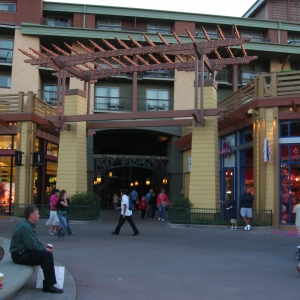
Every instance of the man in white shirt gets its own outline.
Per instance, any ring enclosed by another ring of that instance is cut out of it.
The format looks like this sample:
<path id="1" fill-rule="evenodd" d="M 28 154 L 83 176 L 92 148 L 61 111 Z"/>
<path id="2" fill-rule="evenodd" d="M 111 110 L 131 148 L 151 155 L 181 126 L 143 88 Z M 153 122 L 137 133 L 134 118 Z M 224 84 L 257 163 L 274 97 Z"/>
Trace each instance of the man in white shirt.
<path id="1" fill-rule="evenodd" d="M 115 231 L 112 232 L 112 234 L 117 235 L 119 235 L 120 230 L 126 220 L 128 221 L 134 232 L 133 235 L 136 236 L 140 233 L 139 232 L 133 220 L 132 219 L 132 212 L 133 211 L 129 210 L 129 199 L 127 195 L 127 191 L 126 189 L 122 189 L 121 192 L 121 207 L 118 207 L 117 210 L 121 209 L 121 214 L 119 220 L 119 222 L 115 230 Z"/>

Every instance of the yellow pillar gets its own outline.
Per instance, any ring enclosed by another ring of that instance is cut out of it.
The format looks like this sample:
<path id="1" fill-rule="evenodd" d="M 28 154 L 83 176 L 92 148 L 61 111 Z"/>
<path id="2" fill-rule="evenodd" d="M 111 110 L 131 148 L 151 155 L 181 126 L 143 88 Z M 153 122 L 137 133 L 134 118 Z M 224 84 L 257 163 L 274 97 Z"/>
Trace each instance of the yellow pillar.
<path id="1" fill-rule="evenodd" d="M 24 122 L 18 122 L 17 146 L 16 149 L 24 153 L 22 159 L 23 166 L 16 166 L 15 191 L 15 204 L 33 204 L 33 175 L 32 156 L 32 152 L 34 152 L 35 135 L 36 129 L 36 124 L 30 121 Z M 33 92 L 28 92 L 28 95 L 25 108 L 25 112 L 32 112 L 34 97 Z M 20 93 L 20 106 L 19 111 L 21 111 L 23 106 L 23 93 Z"/>
<path id="2" fill-rule="evenodd" d="M 75 122 L 71 124 L 70 131 L 65 130 L 61 132 L 60 136 L 59 151 L 57 177 L 57 188 L 61 190 L 65 189 L 70 196 L 79 192 L 87 192 L 87 176 L 86 135 L 86 122 Z M 73 115 L 86 114 L 87 109 L 86 100 L 86 96 L 84 92 L 79 90 L 68 90 L 66 93 L 64 115 Z"/>
<path id="3" fill-rule="evenodd" d="M 217 117 L 205 117 L 205 126 L 201 127 L 200 125 L 193 127 L 192 139 L 191 162 L 189 198 L 195 208 L 218 208 L 219 206 L 220 195 L 219 174 L 219 161 L 218 138 L 218 124 Z M 204 87 L 204 108 L 217 108 L 217 91 L 215 85 Z M 200 88 L 198 92 L 200 95 Z"/>

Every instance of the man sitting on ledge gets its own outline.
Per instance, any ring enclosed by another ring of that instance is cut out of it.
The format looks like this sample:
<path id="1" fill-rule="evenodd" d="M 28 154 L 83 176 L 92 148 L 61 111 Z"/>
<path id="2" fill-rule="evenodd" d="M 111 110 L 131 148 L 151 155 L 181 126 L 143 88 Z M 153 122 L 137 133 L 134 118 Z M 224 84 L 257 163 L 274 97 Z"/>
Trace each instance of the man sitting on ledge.
<path id="1" fill-rule="evenodd" d="M 63 290 L 55 287 L 54 284 L 56 284 L 56 278 L 54 268 L 54 262 L 53 258 L 52 249 L 47 248 L 38 240 L 36 235 L 35 228 L 36 224 L 39 220 L 40 215 L 37 207 L 33 206 L 27 206 L 24 211 L 25 220 L 18 224 L 14 230 L 12 236 L 10 247 L 11 256 L 14 263 L 24 265 L 32 265 L 30 266 L 40 265 L 43 271 L 44 275 L 43 288 L 43 292 L 56 293 L 63 293 Z"/>

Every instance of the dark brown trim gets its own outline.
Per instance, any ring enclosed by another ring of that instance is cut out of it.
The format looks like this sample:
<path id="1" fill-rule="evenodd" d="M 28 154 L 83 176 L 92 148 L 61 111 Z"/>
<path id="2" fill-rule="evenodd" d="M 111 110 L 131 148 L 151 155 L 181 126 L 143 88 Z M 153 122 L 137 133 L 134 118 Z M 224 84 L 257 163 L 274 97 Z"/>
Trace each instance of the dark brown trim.
<path id="1" fill-rule="evenodd" d="M 69 89 L 71 90 L 66 90 L 65 94 L 66 96 L 73 95 L 78 95 L 85 98 L 87 97 L 87 93 L 86 92 L 79 89 Z"/>
<path id="2" fill-rule="evenodd" d="M 59 144 L 59 137 L 57 137 L 51 134 L 46 132 L 39 129 L 37 129 L 36 133 L 36 137 L 39 138 L 41 138 L 53 143 L 58 144 Z"/>
<path id="3" fill-rule="evenodd" d="M 281 120 L 289 120 L 300 119 L 300 112 L 297 112 L 291 111 L 289 112 L 283 112 L 278 114 L 278 119 Z"/>
<path id="4" fill-rule="evenodd" d="M 51 161 L 54 162 L 58 162 L 58 157 L 51 155 L 45 154 L 45 160 Z"/>
<path id="5" fill-rule="evenodd" d="M 18 129 L 17 126 L 12 126 L 6 127 L 0 126 L 0 134 L 3 135 L 16 135 L 18 133 Z"/>
<path id="6" fill-rule="evenodd" d="M 131 121 L 101 122 L 97 122 L 87 123 L 87 129 L 112 128 L 119 128 L 140 127 L 153 127 L 174 126 L 189 126 L 193 125 L 193 120 L 191 119 L 181 119 L 179 120 L 155 120 L 135 121 Z"/>
<path id="7" fill-rule="evenodd" d="M 0 152 L 0 156 L 12 156 L 16 154 L 16 150 L 7 150 L 3 149 L 3 151 L 1 148 Z"/>
<path id="8" fill-rule="evenodd" d="M 221 130 L 220 129 L 218 133 L 219 137 L 228 135 L 232 133 L 237 131 L 238 130 L 251 126 L 252 122 L 252 118 L 249 119 L 244 121 L 237 124 L 234 124 L 226 128 L 226 129 Z"/>

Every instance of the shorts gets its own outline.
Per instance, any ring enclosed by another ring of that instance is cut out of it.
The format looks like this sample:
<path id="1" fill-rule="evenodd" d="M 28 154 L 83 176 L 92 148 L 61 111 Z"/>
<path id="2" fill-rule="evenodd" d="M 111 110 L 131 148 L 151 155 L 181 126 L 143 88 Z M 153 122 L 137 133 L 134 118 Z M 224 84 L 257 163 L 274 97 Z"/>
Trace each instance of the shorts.
<path id="1" fill-rule="evenodd" d="M 252 218 L 253 214 L 252 216 L 252 208 L 246 208 L 242 207 L 240 211 L 241 216 L 243 217 Z"/>
<path id="2" fill-rule="evenodd" d="M 46 225 L 59 225 L 59 220 L 57 214 L 57 212 L 55 211 L 50 211 L 50 217 L 48 221 L 47 220 Z"/>
<path id="3" fill-rule="evenodd" d="M 236 219 L 232 219 L 231 217 L 230 223 L 233 224 L 237 224 L 237 220 Z"/>

